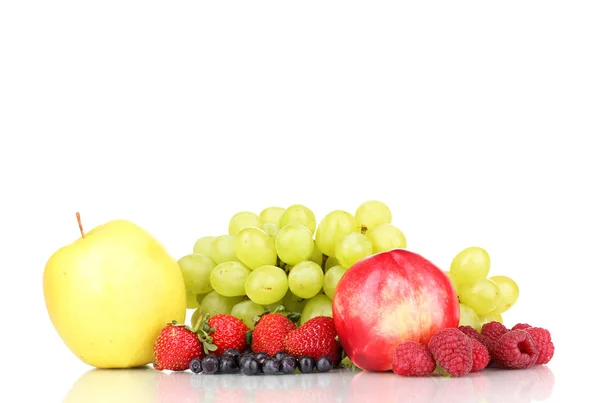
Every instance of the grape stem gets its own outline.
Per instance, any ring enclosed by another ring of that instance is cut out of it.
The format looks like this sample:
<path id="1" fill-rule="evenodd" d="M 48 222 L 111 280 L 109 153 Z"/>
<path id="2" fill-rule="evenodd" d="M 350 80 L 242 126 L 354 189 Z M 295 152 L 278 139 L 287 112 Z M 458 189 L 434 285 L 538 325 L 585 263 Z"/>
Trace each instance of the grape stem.
<path id="1" fill-rule="evenodd" d="M 363 235 L 367 232 L 368 228 L 365 226 L 361 226 L 361 234 L 363 234 Z"/>
<path id="2" fill-rule="evenodd" d="M 79 212 L 76 212 L 76 217 L 78 224 L 79 228 L 82 238 L 85 238 L 85 234 L 82 225 L 80 214 Z"/>

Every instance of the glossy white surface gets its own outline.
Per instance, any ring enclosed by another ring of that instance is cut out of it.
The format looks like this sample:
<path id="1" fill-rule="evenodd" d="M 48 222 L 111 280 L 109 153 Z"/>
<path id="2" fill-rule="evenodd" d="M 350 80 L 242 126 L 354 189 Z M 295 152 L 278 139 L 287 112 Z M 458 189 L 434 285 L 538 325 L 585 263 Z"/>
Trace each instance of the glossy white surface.
<path id="1" fill-rule="evenodd" d="M 74 384 L 65 396 L 64 403 L 93 402 L 128 403 L 137 402 L 283 402 L 289 403 L 324 402 L 363 403 L 368 402 L 392 402 L 425 403 L 434 401 L 443 402 L 499 402 L 510 403 L 515 402 L 551 401 L 555 380 L 552 370 L 544 365 L 521 371 L 490 370 L 460 378 L 451 379 L 438 377 L 406 378 L 389 373 L 352 372 L 341 370 L 325 373 L 270 376 L 214 375 L 194 374 L 188 371 L 169 373 L 147 369 L 115 371 L 107 370 L 91 370 L 84 373 Z"/>
<path id="2" fill-rule="evenodd" d="M 39 370 L 25 369 L 11 372 L 3 389 L 6 396 L 15 395 L 24 400 L 36 399 L 51 402 L 76 403 L 174 403 L 225 402 L 288 403 L 325 402 L 358 403 L 371 402 L 426 403 L 430 402 L 467 403 L 485 403 L 570 402 L 576 396 L 594 395 L 595 391 L 595 376 L 592 372 L 575 370 L 573 366 L 590 362 L 576 357 L 566 357 L 562 348 L 549 365 L 522 370 L 509 370 L 489 369 L 458 378 L 445 378 L 437 376 L 414 378 L 400 377 L 392 373 L 377 373 L 340 369 L 327 373 L 246 376 L 238 374 L 220 374 L 214 375 L 194 374 L 189 371 L 182 372 L 156 371 L 150 366 L 138 369 L 114 370 L 92 369 L 64 356 L 66 362 L 43 366 Z"/>

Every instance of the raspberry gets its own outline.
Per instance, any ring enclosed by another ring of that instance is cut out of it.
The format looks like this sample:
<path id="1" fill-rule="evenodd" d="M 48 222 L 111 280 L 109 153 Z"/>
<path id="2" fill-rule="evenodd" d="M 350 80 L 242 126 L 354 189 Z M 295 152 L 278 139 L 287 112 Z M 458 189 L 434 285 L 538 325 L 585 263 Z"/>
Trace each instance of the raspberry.
<path id="1" fill-rule="evenodd" d="M 469 337 L 456 328 L 446 328 L 435 333 L 431 338 L 428 345 L 429 350 L 437 364 L 452 376 L 460 376 L 468 374 L 473 365 L 472 346 Z"/>
<path id="2" fill-rule="evenodd" d="M 486 346 L 482 343 L 474 338 L 470 338 L 472 349 L 473 362 L 472 367 L 470 372 L 475 372 L 483 370 L 490 362 L 490 355 L 488 350 Z"/>
<path id="3" fill-rule="evenodd" d="M 532 326 L 528 325 L 530 324 L 524 323 L 519 323 L 515 325 L 514 325 L 511 330 L 521 330 L 532 327 Z"/>
<path id="4" fill-rule="evenodd" d="M 525 329 L 524 329 L 531 337 L 539 353 L 536 364 L 546 364 L 550 361 L 554 354 L 555 347 L 552 341 L 550 332 L 546 329 L 538 327 L 530 327 Z"/>
<path id="5" fill-rule="evenodd" d="M 484 344 L 489 349 L 487 350 L 492 350 L 494 345 L 499 338 L 504 334 L 508 332 L 508 330 L 501 322 L 491 321 L 493 322 L 486 323 L 482 326 L 481 333 L 485 338 Z"/>
<path id="6" fill-rule="evenodd" d="M 480 334 L 477 330 L 470 326 L 459 326 L 458 329 L 467 336 L 480 342 L 485 346 L 486 340 L 484 336 Z"/>
<path id="7" fill-rule="evenodd" d="M 398 375 L 405 376 L 423 376 L 431 374 L 435 370 L 436 364 L 432 355 L 424 345 L 413 341 L 407 341 L 399 344 L 394 351 L 393 356 L 392 371 Z"/>
<path id="8" fill-rule="evenodd" d="M 495 343 L 491 351 L 493 360 L 502 367 L 517 369 L 528 368 L 536 364 L 539 354 L 532 337 L 528 332 L 523 330 L 511 330 L 502 335 Z"/>

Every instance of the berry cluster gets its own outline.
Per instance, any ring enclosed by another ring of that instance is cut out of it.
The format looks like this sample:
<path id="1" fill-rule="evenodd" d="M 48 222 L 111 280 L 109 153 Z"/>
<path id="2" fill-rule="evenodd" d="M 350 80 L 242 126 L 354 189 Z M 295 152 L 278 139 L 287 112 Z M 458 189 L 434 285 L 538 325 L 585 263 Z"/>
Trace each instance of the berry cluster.
<path id="1" fill-rule="evenodd" d="M 257 318 L 255 327 L 252 331 L 239 319 L 227 314 L 207 315 L 198 320 L 193 328 L 177 323 L 168 324 L 161 332 L 155 343 L 154 350 L 154 369 L 161 370 L 184 371 L 188 369 L 195 373 L 211 374 L 220 373 L 240 373 L 245 375 L 291 373 L 327 372 L 340 363 L 341 350 L 332 318 L 323 316 L 314 317 L 298 327 L 292 320 L 299 318 L 294 314 L 283 315 L 277 308 L 275 312 L 263 314 Z"/>
<path id="2" fill-rule="evenodd" d="M 259 352 L 255 353 L 250 350 L 247 350 L 241 353 L 235 349 L 228 349 L 219 357 L 213 354 L 206 355 L 203 359 L 195 358 L 190 361 L 189 368 L 193 373 L 213 374 L 220 373 L 229 374 L 236 373 L 240 373 L 244 375 L 251 375 L 264 374 L 268 375 L 277 374 L 291 374 L 295 373 L 297 369 L 300 373 L 327 372 L 333 368 L 333 362 L 331 358 L 327 356 L 323 356 L 316 360 L 309 356 L 302 356 L 298 359 L 290 354 L 281 351 L 271 356 L 265 352 Z"/>
<path id="3" fill-rule="evenodd" d="M 427 346 L 416 342 L 408 341 L 399 344 L 394 352 L 392 370 L 397 374 L 403 376 L 425 376 L 434 373 L 437 367 L 454 377 L 463 376 L 473 372 L 480 371 L 489 366 L 511 369 L 522 369 L 537 365 L 547 364 L 554 355 L 554 345 L 549 331 L 543 328 L 520 323 L 508 330 L 501 322 L 490 322 L 483 325 L 481 333 L 469 326 L 462 326 L 455 328 L 442 329 L 432 336 Z"/>

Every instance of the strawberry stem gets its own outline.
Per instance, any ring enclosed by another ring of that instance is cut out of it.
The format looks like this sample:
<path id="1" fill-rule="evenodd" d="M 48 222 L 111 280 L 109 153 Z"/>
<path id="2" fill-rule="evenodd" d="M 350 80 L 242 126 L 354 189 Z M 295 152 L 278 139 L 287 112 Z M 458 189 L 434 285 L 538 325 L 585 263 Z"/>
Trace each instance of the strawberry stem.
<path id="1" fill-rule="evenodd" d="M 278 306 L 274 309 L 272 313 L 275 313 L 284 312 L 286 309 L 284 305 L 280 305 Z"/>
<path id="2" fill-rule="evenodd" d="M 208 321 L 210 317 L 210 314 L 202 314 L 196 323 L 193 329 L 201 343 L 202 343 L 205 354 L 211 354 L 209 353 L 215 351 L 219 348 L 213 343 L 213 339 L 210 335 L 210 333 L 215 333 L 216 329 L 208 324 Z"/>
<path id="3" fill-rule="evenodd" d="M 301 314 L 296 312 L 292 312 L 287 315 L 287 316 L 292 322 L 297 323 L 301 318 Z"/>
<path id="4" fill-rule="evenodd" d="M 192 330 L 194 333 L 198 333 L 200 325 L 201 325 L 201 321 L 199 320 L 197 320 L 192 329 Z"/>

